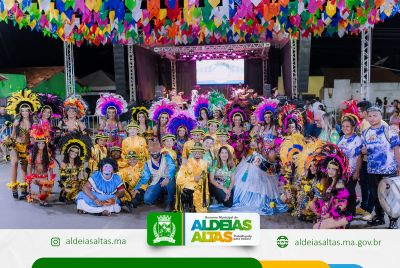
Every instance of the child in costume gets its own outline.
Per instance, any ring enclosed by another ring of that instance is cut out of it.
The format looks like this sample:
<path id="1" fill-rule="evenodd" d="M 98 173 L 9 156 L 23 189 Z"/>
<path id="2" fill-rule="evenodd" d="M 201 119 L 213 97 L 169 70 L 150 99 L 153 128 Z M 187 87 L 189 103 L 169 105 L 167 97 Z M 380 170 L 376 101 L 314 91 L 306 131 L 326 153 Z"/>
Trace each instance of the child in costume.
<path id="1" fill-rule="evenodd" d="M 228 148 L 223 146 L 219 149 L 216 161 L 211 168 L 210 175 L 210 194 L 215 197 L 218 202 L 229 208 L 233 206 L 234 187 L 235 183 L 234 176 L 236 166 L 233 157 Z"/>
<path id="2" fill-rule="evenodd" d="M 217 135 L 216 133 L 217 139 L 214 148 L 214 153 L 217 154 L 217 153 L 222 146 L 224 146 L 228 148 L 228 149 L 231 153 L 232 154 L 235 161 L 236 162 L 237 160 L 235 156 L 235 150 L 228 142 L 229 138 L 229 134 L 226 130 L 222 129 L 220 129 L 219 131 L 218 129 Z"/>
<path id="3" fill-rule="evenodd" d="M 257 146 L 257 140 L 253 140 L 251 146 L 253 153 L 241 161 L 237 167 L 234 177 L 235 183 L 235 188 L 233 200 L 233 204 L 234 208 L 243 211 L 255 211 L 262 215 L 273 215 L 286 212 L 289 208 L 280 199 L 280 194 L 277 186 L 279 178 L 276 173 L 276 163 L 271 162 L 260 153 L 260 146 Z"/>
<path id="4" fill-rule="evenodd" d="M 122 145 L 122 158 L 126 160 L 126 156 L 129 151 L 135 151 L 139 162 L 139 166 L 143 168 L 144 164 L 149 158 L 149 151 L 148 151 L 146 139 L 138 135 L 138 132 L 140 128 L 135 122 L 131 122 L 126 128 L 127 135 L 128 137 L 123 140 Z"/>
<path id="5" fill-rule="evenodd" d="M 56 146 L 57 148 L 56 138 L 58 138 L 56 135 L 56 127 L 52 127 L 50 119 L 61 119 L 62 115 L 63 103 L 61 99 L 56 95 L 39 93 L 38 96 L 42 105 L 36 124 L 40 125 L 44 129 L 48 132 L 50 136 L 49 141 L 49 147 L 51 151 L 52 156 L 55 157 L 56 153 Z"/>
<path id="6" fill-rule="evenodd" d="M 119 118 L 123 113 L 127 112 L 127 104 L 123 97 L 119 95 L 111 93 L 100 94 L 100 98 L 97 100 L 96 107 L 96 114 L 104 118 L 101 122 L 99 127 L 98 132 L 108 136 L 107 147 L 109 149 L 114 146 L 120 146 L 124 135 L 124 131 L 121 122 L 120 123 Z"/>
<path id="7" fill-rule="evenodd" d="M 182 156 L 184 151 L 184 147 L 188 139 L 188 135 L 196 126 L 196 122 L 193 116 L 187 112 L 181 111 L 173 116 L 168 123 L 167 128 L 168 132 L 176 137 L 176 143 L 174 149 L 177 155 L 177 166 L 180 166 L 182 162 Z"/>
<path id="8" fill-rule="evenodd" d="M 81 120 L 86 114 L 88 107 L 87 103 L 83 99 L 80 95 L 75 95 L 70 97 L 65 100 L 63 104 L 64 108 L 64 118 L 60 121 L 58 127 L 62 130 L 62 135 L 66 135 L 72 133 L 81 133 L 86 134 L 85 130 L 86 127 Z"/>
<path id="9" fill-rule="evenodd" d="M 134 199 L 132 196 L 134 190 L 140 179 L 143 168 L 139 167 L 138 163 L 138 159 L 137 155 L 135 151 L 129 151 L 126 156 L 126 160 L 128 164 L 128 166 L 118 172 L 124 184 L 125 195 L 121 200 L 122 205 L 128 207 L 128 210 L 131 211 L 131 207 L 136 208 L 139 204 L 142 199 L 143 201 L 143 196 L 144 192 L 147 188 L 147 184 L 142 186 L 139 190 L 139 194 L 137 194 Z"/>
<path id="10" fill-rule="evenodd" d="M 98 164 L 98 170 L 92 173 L 88 180 L 83 187 L 81 192 L 76 196 L 77 210 L 78 213 L 87 213 L 105 216 L 109 216 L 113 213 L 118 213 L 121 211 L 120 200 L 124 195 L 124 186 L 121 177 L 117 174 L 118 170 L 118 167 L 116 162 L 110 158 L 103 158 Z"/>
<path id="11" fill-rule="evenodd" d="M 27 158 L 28 165 L 26 181 L 28 185 L 29 193 L 27 200 L 31 203 L 34 199 L 40 201 L 40 206 L 47 207 L 51 206 L 47 202 L 54 184 L 55 174 L 53 174 L 54 163 L 51 157 L 51 152 L 48 146 L 48 141 L 49 133 L 44 130 L 40 126 L 36 125 L 32 129 L 30 133 L 34 140 L 34 145 L 31 154 Z M 36 185 L 39 187 L 39 191 L 36 194 L 32 189 L 32 185 Z"/>
<path id="12" fill-rule="evenodd" d="M 94 139 L 94 141 L 95 145 L 93 147 L 91 151 L 91 155 L 88 163 L 88 167 L 90 170 L 90 172 L 93 172 L 97 170 L 98 166 L 98 164 L 100 161 L 108 156 L 107 144 L 107 140 L 110 139 L 108 135 L 101 134 L 97 134 Z"/>
<path id="13" fill-rule="evenodd" d="M 37 112 L 41 106 L 37 95 L 30 90 L 26 89 L 21 91 L 13 93 L 8 99 L 6 108 L 9 115 L 15 116 L 11 136 L 2 143 L 10 149 L 11 169 L 11 181 L 6 185 L 12 190 L 12 194 L 15 199 L 24 200 L 28 195 L 26 179 L 27 171 L 27 162 L 28 146 L 30 142 L 30 130 L 34 122 L 33 119 L 33 114 Z M 18 162 L 21 167 L 21 176 L 24 180 L 19 183 L 17 179 L 18 175 Z M 18 194 L 18 185 L 21 190 L 21 195 Z"/>
<path id="14" fill-rule="evenodd" d="M 205 132 L 207 131 L 209 116 L 210 118 L 209 107 L 209 102 L 207 96 L 203 95 L 199 95 L 196 101 L 193 105 L 193 112 L 195 117 L 197 121 L 198 127 L 202 128 Z"/>
<path id="15" fill-rule="evenodd" d="M 175 179 L 176 167 L 172 157 L 168 154 L 161 154 L 161 146 L 157 139 L 149 140 L 150 159 L 145 164 L 140 180 L 134 189 L 132 197 L 134 199 L 138 193 L 139 195 L 141 189 L 147 185 L 149 185 L 143 196 L 145 204 L 152 205 L 161 197 L 163 193 L 167 192 L 167 199 L 165 203 L 165 211 L 170 211 L 174 201 L 175 189 Z"/>
<path id="16" fill-rule="evenodd" d="M 153 132 L 150 126 L 149 125 L 149 112 L 147 108 L 142 106 L 138 106 L 140 107 L 134 107 L 132 110 L 132 120 L 130 121 L 135 121 L 139 126 L 139 128 L 138 135 L 146 139 L 150 138 L 153 136 Z"/>
<path id="17" fill-rule="evenodd" d="M 83 186 L 86 182 L 87 178 L 84 173 L 84 162 L 89 159 L 92 148 L 92 140 L 88 136 L 76 134 L 68 134 L 61 138 L 60 143 L 61 153 L 63 157 L 59 170 L 60 177 L 59 184 L 61 191 L 59 197 L 59 201 L 64 202 L 74 202 L 77 194 L 81 191 Z"/>
<path id="18" fill-rule="evenodd" d="M 217 120 L 213 119 L 209 119 L 211 120 L 208 120 L 208 132 L 204 135 L 212 137 L 214 140 L 215 142 L 217 138 L 217 134 L 219 127 L 220 129 L 221 122 Z"/>
<path id="19" fill-rule="evenodd" d="M 177 166 L 177 155 L 174 149 L 173 150 L 175 143 L 175 136 L 172 134 L 167 134 L 162 137 L 163 147 L 161 151 L 162 154 L 169 154 L 172 158 L 173 159 L 176 166 Z"/>
<path id="20" fill-rule="evenodd" d="M 191 135 L 191 139 L 184 144 L 182 155 L 182 164 L 186 163 L 190 155 L 192 149 L 196 143 L 201 143 L 202 139 L 203 139 L 204 133 L 203 129 L 202 129 L 198 127 L 190 131 Z"/>
<path id="21" fill-rule="evenodd" d="M 126 167 L 127 167 L 128 164 L 127 163 L 122 157 L 122 148 L 118 146 L 114 146 L 110 148 L 110 157 L 117 162 L 118 168 L 120 170 L 121 170 Z"/>
<path id="22" fill-rule="evenodd" d="M 198 212 L 203 213 L 207 212 L 209 204 L 208 174 L 208 169 L 207 162 L 202 159 L 204 151 L 201 143 L 195 143 L 191 150 L 193 157 L 188 159 L 186 163 L 182 164 L 177 174 L 176 185 L 176 201 L 175 208 L 177 211 L 194 212 Z"/>
<path id="23" fill-rule="evenodd" d="M 161 99 L 160 101 L 154 102 L 150 108 L 149 113 L 150 111 L 150 117 L 156 124 L 153 128 L 153 135 L 158 139 L 161 144 L 162 140 L 161 142 L 162 135 L 163 136 L 167 134 L 167 125 L 170 118 L 179 111 L 179 109 L 176 103 L 172 102 L 167 99 Z"/>

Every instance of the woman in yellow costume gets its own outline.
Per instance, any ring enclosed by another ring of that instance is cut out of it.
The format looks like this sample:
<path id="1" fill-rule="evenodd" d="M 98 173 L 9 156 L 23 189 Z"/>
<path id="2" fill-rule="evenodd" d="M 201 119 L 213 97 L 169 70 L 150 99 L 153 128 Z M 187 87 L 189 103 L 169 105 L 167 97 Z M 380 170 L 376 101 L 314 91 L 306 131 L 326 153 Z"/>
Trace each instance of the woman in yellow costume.
<path id="1" fill-rule="evenodd" d="M 176 193 L 176 204 L 175 206 L 177 211 L 194 212 L 198 212 L 203 213 L 207 212 L 209 204 L 208 173 L 208 166 L 206 161 L 202 159 L 204 151 L 201 143 L 196 143 L 191 150 L 193 157 L 188 159 L 186 163 L 182 165 L 177 174 L 176 185 L 177 188 Z"/>
<path id="2" fill-rule="evenodd" d="M 141 174 L 143 170 L 143 167 L 139 167 L 138 163 L 138 159 L 137 155 L 135 151 L 130 151 L 126 154 L 125 159 L 128 163 L 128 166 L 118 171 L 118 175 L 119 174 L 123 182 L 125 191 L 125 195 L 121 198 L 121 202 L 122 206 L 126 206 L 131 213 L 132 207 L 135 208 L 138 206 L 140 201 L 143 200 L 143 192 L 139 191 L 133 199 L 132 196 L 133 192 L 141 177 Z M 143 185 L 141 189 L 145 191 L 148 185 Z"/>
<path id="3" fill-rule="evenodd" d="M 87 135 L 69 134 L 61 138 L 60 142 L 59 142 L 63 159 L 60 165 L 59 172 L 60 176 L 59 185 L 61 189 L 59 200 L 61 202 L 74 202 L 76 195 L 82 190 L 82 186 L 86 183 L 86 178 L 84 172 L 84 162 L 88 160 L 92 147 L 92 141 Z"/>
<path id="4" fill-rule="evenodd" d="M 125 159 L 129 151 L 135 151 L 136 154 L 139 162 L 139 167 L 143 167 L 145 162 L 149 159 L 149 154 L 148 147 L 146 141 L 146 139 L 138 135 L 138 132 L 140 128 L 135 122 L 131 122 L 126 128 L 127 133 L 128 137 L 123 140 L 122 145 L 122 158 Z"/>
<path id="5" fill-rule="evenodd" d="M 139 125 L 139 128 L 138 135 L 144 138 L 150 138 L 153 136 L 153 132 L 151 127 L 149 125 L 149 112 L 147 108 L 142 106 L 138 107 L 134 107 L 132 110 L 132 117 L 131 122 L 134 121 Z"/>
<path id="6" fill-rule="evenodd" d="M 28 145 L 30 142 L 30 130 L 33 124 L 33 114 L 37 112 L 41 106 L 37 95 L 30 90 L 25 89 L 21 91 L 13 93 L 8 100 L 6 109 L 9 115 L 16 116 L 13 125 L 11 137 L 4 141 L 3 144 L 9 148 L 11 161 L 11 181 L 6 185 L 12 190 L 12 194 L 15 199 L 24 200 L 28 194 L 27 190 L 28 186 L 26 182 L 27 168 L 28 163 L 26 158 L 27 156 Z M 23 178 L 22 182 L 18 182 L 18 162 L 20 163 L 21 169 L 21 177 Z M 21 195 L 18 194 L 18 185 L 21 189 Z"/>
<path id="7" fill-rule="evenodd" d="M 88 167 L 90 170 L 90 172 L 95 172 L 98 168 L 98 164 L 102 159 L 107 157 L 108 155 L 107 145 L 107 141 L 109 138 L 109 136 L 104 134 L 97 134 L 94 139 L 94 141 L 95 145 L 93 147 L 91 151 L 91 155 L 88 163 Z"/>

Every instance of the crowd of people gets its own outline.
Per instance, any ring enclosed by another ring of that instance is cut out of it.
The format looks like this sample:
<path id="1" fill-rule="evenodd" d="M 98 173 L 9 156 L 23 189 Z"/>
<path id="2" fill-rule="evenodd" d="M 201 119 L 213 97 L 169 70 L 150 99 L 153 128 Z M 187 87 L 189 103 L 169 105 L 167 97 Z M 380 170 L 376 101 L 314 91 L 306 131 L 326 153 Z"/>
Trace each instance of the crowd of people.
<path id="1" fill-rule="evenodd" d="M 300 108 L 293 104 L 259 96 L 243 88 L 235 90 L 229 99 L 216 90 L 204 95 L 193 94 L 191 101 L 185 105 L 164 98 L 155 101 L 148 107 L 136 105 L 131 110 L 122 96 L 109 93 L 101 95 L 96 106 L 96 114 L 102 118 L 92 140 L 82 120 L 88 107 L 80 96 L 74 95 L 64 100 L 49 94 L 37 94 L 27 89 L 11 94 L 5 111 L 14 118 L 11 133 L 3 137 L 2 144 L 10 154 L 11 178 L 9 185 L 13 198 L 38 203 L 44 207 L 51 206 L 50 197 L 56 182 L 60 185 L 59 202 L 76 203 L 77 213 L 103 215 L 133 210 L 138 207 L 164 202 L 165 211 L 192 212 L 224 211 L 257 212 L 262 215 L 274 215 L 287 212 L 300 220 L 314 222 L 314 228 L 346 228 L 357 214 L 371 226 L 385 225 L 384 212 L 377 196 L 377 185 L 385 176 L 400 175 L 400 144 L 398 122 L 393 120 L 391 126 L 382 121 L 382 109 L 366 101 L 344 101 L 339 121 L 332 113 L 327 113 L 317 102 Z M 397 219 L 390 218 L 389 228 L 397 228 Z M 361 200 L 357 200 L 356 189 L 357 182 L 361 188 Z M 120 117 L 128 112 L 131 120 L 121 122 Z M 58 119 L 58 125 L 53 125 L 53 119 Z M 62 156 L 57 159 L 58 151 Z"/>

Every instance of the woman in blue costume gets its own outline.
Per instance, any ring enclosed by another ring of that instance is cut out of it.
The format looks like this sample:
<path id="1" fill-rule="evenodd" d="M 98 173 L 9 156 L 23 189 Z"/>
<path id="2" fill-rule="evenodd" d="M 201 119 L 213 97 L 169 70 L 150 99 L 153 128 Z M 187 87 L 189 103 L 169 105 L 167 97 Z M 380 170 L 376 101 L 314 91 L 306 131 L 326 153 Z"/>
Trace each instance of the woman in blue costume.
<path id="1" fill-rule="evenodd" d="M 235 188 L 233 200 L 234 208 L 246 211 L 256 211 L 262 215 L 273 215 L 286 212 L 289 208 L 280 199 L 280 195 L 277 184 L 279 179 L 276 173 L 276 164 L 270 162 L 260 154 L 258 145 L 259 141 L 255 139 L 250 142 L 250 147 L 254 152 L 246 158 L 237 166 L 235 176 Z M 270 154 L 274 153 L 272 150 Z M 274 158 L 272 155 L 270 158 Z"/>
<path id="2" fill-rule="evenodd" d="M 98 171 L 94 172 L 83 187 L 81 192 L 76 196 L 77 210 L 78 213 L 88 213 L 106 216 L 108 216 L 112 213 L 118 213 L 121 211 L 120 202 L 120 198 L 124 196 L 124 188 L 122 180 L 117 173 L 118 169 L 117 163 L 110 158 L 103 158 L 98 165 Z"/>

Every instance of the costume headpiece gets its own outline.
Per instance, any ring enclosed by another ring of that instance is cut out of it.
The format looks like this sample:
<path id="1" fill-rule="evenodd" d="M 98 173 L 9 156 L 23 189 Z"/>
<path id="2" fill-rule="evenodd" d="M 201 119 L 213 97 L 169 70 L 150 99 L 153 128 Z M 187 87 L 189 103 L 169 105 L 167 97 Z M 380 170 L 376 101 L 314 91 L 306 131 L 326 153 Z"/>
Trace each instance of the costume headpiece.
<path id="1" fill-rule="evenodd" d="M 143 106 L 139 106 L 141 107 L 134 107 L 132 110 L 132 119 L 138 122 L 138 118 L 139 114 L 144 114 L 146 118 L 146 121 L 149 117 L 149 112 L 147 108 Z"/>
<path id="2" fill-rule="evenodd" d="M 71 134 L 69 134 L 62 137 L 59 142 L 61 150 L 61 153 L 64 154 L 65 152 L 69 152 L 72 148 L 75 148 L 79 150 L 79 156 L 82 161 L 88 160 L 90 156 L 91 152 L 92 145 L 92 141 L 89 136 L 75 133 Z"/>
<path id="3" fill-rule="evenodd" d="M 221 123 L 220 121 L 214 119 L 210 119 L 210 121 L 209 119 L 207 123 L 209 127 L 210 124 L 217 124 L 218 128 L 220 127 Z"/>
<path id="4" fill-rule="evenodd" d="M 340 106 L 343 108 L 342 117 L 342 121 L 347 117 L 351 118 L 351 120 L 353 120 L 358 124 L 361 120 L 361 118 L 359 114 L 357 105 L 357 101 L 353 100 L 349 100 L 351 101 L 346 101 L 342 102 Z"/>
<path id="5" fill-rule="evenodd" d="M 322 154 L 321 160 L 318 162 L 319 168 L 323 173 L 327 174 L 327 168 L 329 164 L 333 164 L 338 167 L 339 167 L 340 179 L 347 181 L 350 176 L 350 170 L 349 163 L 348 159 L 341 149 L 336 145 L 331 143 L 327 143 L 321 147 L 320 154 L 321 156 Z"/>
<path id="6" fill-rule="evenodd" d="M 77 114 L 79 118 L 84 116 L 85 115 L 88 108 L 88 106 L 87 104 L 80 95 L 75 95 L 68 97 L 64 102 L 63 104 L 64 108 L 64 113 L 65 115 L 68 110 L 68 109 L 73 108 L 77 109 Z"/>
<path id="7" fill-rule="evenodd" d="M 162 137 L 162 142 L 165 142 L 166 140 L 166 139 L 170 138 L 174 140 L 176 140 L 176 139 L 175 135 L 171 134 L 167 134 Z"/>
<path id="8" fill-rule="evenodd" d="M 110 148 L 110 152 L 112 152 L 117 151 L 122 152 L 122 148 L 118 146 L 113 146 Z"/>
<path id="9" fill-rule="evenodd" d="M 302 135 L 298 133 L 296 133 L 286 138 L 282 143 L 280 147 L 280 156 L 282 164 L 282 165 L 286 165 L 293 162 L 293 155 L 302 151 L 305 144 L 305 143 L 304 139 Z"/>
<path id="10" fill-rule="evenodd" d="M 109 136 L 105 135 L 106 134 L 98 133 L 100 134 L 96 134 L 94 139 L 94 143 L 98 143 L 96 142 L 100 139 L 109 139 Z"/>
<path id="11" fill-rule="evenodd" d="M 306 176 L 306 174 L 311 165 L 311 162 L 314 160 L 316 152 L 318 153 L 318 152 L 317 148 L 321 147 L 323 144 L 322 140 L 318 139 L 314 139 L 312 140 L 307 142 L 303 147 L 303 151 L 299 153 L 296 159 L 296 169 L 297 177 L 300 178 L 304 176 Z"/>
<path id="12" fill-rule="evenodd" d="M 209 105 L 210 111 L 219 110 L 223 113 L 224 109 L 225 106 L 228 102 L 224 95 L 224 94 L 221 93 L 217 91 L 210 91 L 208 95 Z"/>
<path id="13" fill-rule="evenodd" d="M 167 128 L 168 132 L 176 136 L 178 133 L 178 129 L 183 126 L 186 130 L 188 134 L 196 127 L 196 120 L 188 112 L 182 111 L 181 111 L 170 119 L 167 125 Z"/>
<path id="14" fill-rule="evenodd" d="M 216 135 L 217 137 L 220 136 L 224 136 L 229 137 L 229 133 L 224 129 L 221 129 L 217 131 Z"/>
<path id="15" fill-rule="evenodd" d="M 229 110 L 228 115 L 228 119 L 230 124 L 233 124 L 233 120 L 235 116 L 240 116 L 242 120 L 242 122 L 244 122 L 248 120 L 247 117 L 247 115 L 244 110 L 243 110 L 239 107 L 233 107 L 233 108 Z"/>
<path id="16" fill-rule="evenodd" d="M 106 94 L 101 94 L 99 99 L 97 100 L 96 105 L 96 115 L 106 116 L 107 114 L 108 109 L 113 108 L 115 109 L 118 116 L 122 115 L 123 113 L 127 112 L 127 103 L 121 95 L 119 95 L 111 93 L 104 93 Z"/>
<path id="17" fill-rule="evenodd" d="M 193 111 L 196 119 L 200 119 L 202 109 L 203 110 L 205 110 L 209 118 L 210 116 L 209 103 L 208 99 L 206 95 L 200 95 L 196 100 L 196 101 L 193 105 Z"/>
<path id="18" fill-rule="evenodd" d="M 191 147 L 190 152 L 201 152 L 203 153 L 205 151 L 204 148 L 203 148 L 201 143 L 197 142 L 196 142 L 192 148 Z"/>
<path id="19" fill-rule="evenodd" d="M 191 133 L 189 134 L 199 134 L 204 135 L 205 133 L 203 129 L 199 127 L 197 127 L 189 132 Z"/>
<path id="20" fill-rule="evenodd" d="M 31 129 L 30 132 L 30 136 L 34 138 L 35 142 L 44 141 L 44 142 L 48 142 L 49 134 L 48 129 L 43 128 L 41 125 L 35 124 L 34 124 Z"/>
<path id="21" fill-rule="evenodd" d="M 376 106 L 372 106 L 366 110 L 368 111 L 366 112 L 378 112 L 382 113 L 382 109 L 380 107 Z"/>
<path id="22" fill-rule="evenodd" d="M 63 103 L 60 97 L 56 95 L 50 94 L 39 93 L 38 96 L 42 105 L 41 109 L 41 113 L 45 108 L 50 108 L 52 113 L 52 117 L 55 118 L 61 118 L 63 113 Z"/>
<path id="23" fill-rule="evenodd" d="M 297 129 L 300 130 L 302 129 L 304 124 L 303 119 L 303 117 L 300 111 L 296 109 L 296 106 L 291 104 L 287 104 L 282 107 L 282 108 L 278 116 L 278 125 L 282 127 L 283 133 L 287 134 L 288 129 L 288 125 L 290 120 L 294 120 Z"/>
<path id="24" fill-rule="evenodd" d="M 277 108 L 279 103 L 279 101 L 275 99 L 271 99 L 263 98 L 263 101 L 257 105 L 255 110 L 254 113 L 259 123 L 263 123 L 264 121 L 264 117 L 265 113 L 270 113 L 275 114 Z"/>
<path id="25" fill-rule="evenodd" d="M 20 113 L 20 109 L 23 107 L 29 107 L 32 113 L 36 113 L 39 109 L 41 106 L 39 99 L 36 93 L 33 92 L 29 89 L 23 89 L 23 90 L 16 92 L 12 93 L 10 97 L 8 98 L 7 103 L 6 109 L 8 114 L 16 116 Z"/>
<path id="26" fill-rule="evenodd" d="M 179 109 L 177 105 L 177 104 L 172 102 L 167 99 L 162 99 L 158 101 L 154 103 L 153 103 L 149 110 L 151 119 L 155 122 L 157 122 L 161 114 L 168 114 L 169 117 L 171 117 L 176 113 L 177 113 Z"/>
<path id="27" fill-rule="evenodd" d="M 126 126 L 126 131 L 127 131 L 131 128 L 137 128 L 135 129 L 140 130 L 140 126 L 134 121 L 133 121 Z"/>
<path id="28" fill-rule="evenodd" d="M 130 160 L 128 159 L 137 158 L 137 155 L 135 151 L 129 151 L 125 157 L 125 159 Z"/>

